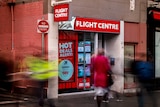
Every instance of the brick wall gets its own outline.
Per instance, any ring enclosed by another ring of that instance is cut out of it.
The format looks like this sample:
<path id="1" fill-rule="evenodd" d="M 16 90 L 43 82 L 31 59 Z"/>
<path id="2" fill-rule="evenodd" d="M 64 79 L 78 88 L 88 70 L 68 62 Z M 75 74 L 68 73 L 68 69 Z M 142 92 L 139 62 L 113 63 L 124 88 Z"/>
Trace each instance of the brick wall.
<path id="1" fill-rule="evenodd" d="M 43 15 L 46 20 L 47 18 L 47 14 L 44 15 L 43 12 L 43 1 L 41 0 L 39 1 L 33 2 L 21 3 L 15 4 L 13 9 L 14 11 L 14 17 L 13 21 L 12 18 L 11 9 L 9 5 L 5 5 L 0 7 L 0 38 L 1 36 L 0 43 L 0 53 L 5 53 L 5 56 L 11 55 L 9 56 L 14 57 L 15 61 L 16 68 L 21 64 L 23 56 L 23 55 L 27 53 L 34 54 L 40 53 L 41 55 L 41 34 L 39 33 L 37 33 L 37 20 L 42 18 Z M 19 82 L 16 82 L 15 85 L 18 86 L 22 87 L 26 87 L 26 85 L 32 84 L 32 81 L 27 81 L 29 82 L 23 81 Z M 14 46 L 12 49 L 12 37 L 14 41 Z M 15 70 L 20 72 L 19 68 Z M 13 29 L 12 26 L 12 21 L 13 23 Z M 13 36 L 12 33 L 12 29 L 13 31 Z M 46 36 L 45 39 L 47 39 Z"/>
<path id="2" fill-rule="evenodd" d="M 1 15 L 0 20 L 0 38 L 1 36 L 0 41 L 0 51 L 10 51 L 11 49 L 11 19 L 10 8 L 7 6 L 0 6 L 0 17 Z"/>

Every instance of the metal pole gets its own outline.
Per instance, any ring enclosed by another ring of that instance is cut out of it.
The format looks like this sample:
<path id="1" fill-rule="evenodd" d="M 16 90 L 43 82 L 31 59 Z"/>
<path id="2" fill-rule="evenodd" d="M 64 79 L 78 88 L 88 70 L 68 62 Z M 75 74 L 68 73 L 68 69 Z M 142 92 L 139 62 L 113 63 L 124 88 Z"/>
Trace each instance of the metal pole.
<path id="1" fill-rule="evenodd" d="M 42 33 L 42 58 L 44 55 L 44 46 L 45 48 L 44 39 L 44 33 Z"/>
<path id="2" fill-rule="evenodd" d="M 86 52 L 85 47 L 85 40 L 86 42 L 85 36 L 86 34 L 84 32 L 83 37 L 83 46 L 84 50 L 83 55 L 84 53 L 83 57 L 84 61 L 83 59 L 83 67 L 84 73 L 83 80 L 84 86 L 84 90 L 86 90 L 86 70 L 85 72 L 86 68 L 86 59 L 85 58 L 86 54 L 85 50 Z"/>

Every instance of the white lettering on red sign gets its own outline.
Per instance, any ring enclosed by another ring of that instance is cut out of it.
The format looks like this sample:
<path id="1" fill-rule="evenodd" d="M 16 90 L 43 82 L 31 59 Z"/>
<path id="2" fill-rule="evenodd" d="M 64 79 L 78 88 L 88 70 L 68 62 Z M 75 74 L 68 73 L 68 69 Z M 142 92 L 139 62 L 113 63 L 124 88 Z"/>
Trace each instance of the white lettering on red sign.
<path id="1" fill-rule="evenodd" d="M 54 21 L 67 21 L 69 16 L 69 5 L 67 4 L 61 4 L 63 5 L 58 5 L 54 6 Z"/>
<path id="2" fill-rule="evenodd" d="M 97 22 L 90 22 L 80 21 L 76 21 L 76 26 L 83 27 L 92 28 L 96 28 L 97 26 Z"/>
<path id="3" fill-rule="evenodd" d="M 75 30 L 84 30 L 93 31 L 104 32 L 108 33 L 106 32 L 115 33 L 119 33 L 120 31 L 120 22 L 118 21 L 112 21 L 104 20 L 100 20 L 85 18 L 76 18 L 74 29 L 75 27 Z"/>
<path id="4" fill-rule="evenodd" d="M 99 23 L 98 26 L 98 28 L 107 29 L 111 29 L 118 30 L 119 29 L 118 24 L 105 23 Z"/>
<path id="5" fill-rule="evenodd" d="M 60 56 L 58 57 L 64 57 L 73 56 L 73 53 L 72 48 L 73 42 L 68 42 L 64 43 L 59 43 L 59 50 Z"/>
<path id="6" fill-rule="evenodd" d="M 106 29 L 110 29 L 119 30 L 119 28 L 118 24 L 106 23 L 101 23 L 93 22 L 89 22 L 85 21 L 87 22 L 83 21 L 76 21 L 76 27 L 80 27 L 89 28 L 95 28 Z"/>
<path id="7" fill-rule="evenodd" d="M 66 12 L 68 12 L 68 8 L 63 8 L 59 9 L 56 9 L 55 12 L 55 18 L 66 17 L 67 17 L 68 13 Z"/>

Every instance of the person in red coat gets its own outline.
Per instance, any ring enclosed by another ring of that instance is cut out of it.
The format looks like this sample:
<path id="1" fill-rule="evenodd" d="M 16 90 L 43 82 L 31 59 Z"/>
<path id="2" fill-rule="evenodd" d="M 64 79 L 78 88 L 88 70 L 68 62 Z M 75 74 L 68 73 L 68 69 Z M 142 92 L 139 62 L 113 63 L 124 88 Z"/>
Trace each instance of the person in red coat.
<path id="1" fill-rule="evenodd" d="M 94 57 L 93 69 L 94 71 L 94 82 L 95 90 L 95 94 L 97 98 L 95 99 L 97 99 L 97 103 L 98 107 L 102 106 L 101 105 L 101 101 L 102 103 L 103 98 L 105 95 L 107 91 L 108 83 L 108 72 L 110 69 L 110 64 L 108 58 L 105 56 L 103 55 L 105 54 L 104 49 L 98 49 L 98 51 L 96 57 Z"/>

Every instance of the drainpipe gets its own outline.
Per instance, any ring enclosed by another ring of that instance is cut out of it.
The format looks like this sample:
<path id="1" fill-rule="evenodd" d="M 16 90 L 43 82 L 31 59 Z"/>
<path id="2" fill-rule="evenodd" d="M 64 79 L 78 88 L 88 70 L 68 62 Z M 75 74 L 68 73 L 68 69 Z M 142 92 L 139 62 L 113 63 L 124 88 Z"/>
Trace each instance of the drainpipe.
<path id="1" fill-rule="evenodd" d="M 14 8 L 12 4 L 11 6 L 11 13 L 12 17 L 11 15 L 12 20 L 11 18 L 12 22 L 12 30 L 11 34 L 12 38 L 12 52 L 14 49 L 14 9 L 13 11 Z"/>
<path id="2" fill-rule="evenodd" d="M 11 11 L 11 52 L 13 56 L 13 61 L 15 59 L 15 55 L 14 44 L 14 10 L 15 0 L 12 0 L 12 1 L 8 3 L 10 7 Z"/>

